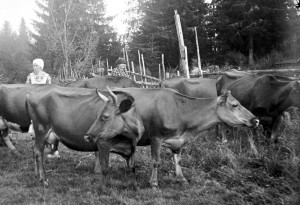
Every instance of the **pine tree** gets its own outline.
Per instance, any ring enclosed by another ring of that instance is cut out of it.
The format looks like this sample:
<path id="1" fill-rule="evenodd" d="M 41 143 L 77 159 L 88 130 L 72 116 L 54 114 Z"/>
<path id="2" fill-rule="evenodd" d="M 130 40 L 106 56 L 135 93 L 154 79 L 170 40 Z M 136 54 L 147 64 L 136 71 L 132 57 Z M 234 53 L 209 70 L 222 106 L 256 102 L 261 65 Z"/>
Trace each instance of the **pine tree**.
<path id="1" fill-rule="evenodd" d="M 293 6 L 293 1 L 289 0 L 281 1 L 283 0 L 267 1 L 254 0 L 250 1 L 244 0 L 239 1 L 231 0 L 220 0 L 212 2 L 216 4 L 216 10 L 214 18 L 218 23 L 215 25 L 217 40 L 221 44 L 219 52 L 224 54 L 230 50 L 236 50 L 248 56 L 250 66 L 254 63 L 254 57 L 259 58 L 269 53 L 273 50 L 279 48 L 281 43 L 283 42 L 287 34 L 291 13 L 289 12 L 295 12 L 290 10 Z"/>
<path id="2" fill-rule="evenodd" d="M 17 34 L 11 30 L 11 24 L 7 21 L 5 21 L 1 30 L 0 33 L 0 73 L 5 80 L 6 81 L 10 82 L 15 80 L 15 76 L 17 72 L 17 68 L 16 68 L 14 56 L 16 52 L 17 48 L 17 42 L 16 44 Z"/>
<path id="3" fill-rule="evenodd" d="M 66 0 L 62 1 L 58 0 L 41 0 L 37 3 L 41 11 L 36 14 L 41 18 L 41 22 L 35 21 L 35 25 L 39 34 L 33 36 L 36 41 L 34 50 L 43 50 L 47 58 L 52 61 L 47 64 L 51 67 L 56 68 L 55 72 L 65 78 L 74 77 L 79 77 L 84 74 L 87 70 L 91 68 L 97 57 L 96 47 L 108 49 L 105 43 L 111 40 L 108 35 L 111 31 L 107 21 L 104 17 L 104 6 L 103 1 L 97 0 L 90 0 L 86 1 L 80 0 Z"/>
<path id="4" fill-rule="evenodd" d="M 16 51 L 14 55 L 15 63 L 17 70 L 16 77 L 15 77 L 17 82 L 23 83 L 26 81 L 26 77 L 32 70 L 32 66 L 29 53 L 29 38 L 28 31 L 24 18 L 22 18 L 21 21 L 19 29 L 19 34 L 17 38 L 18 46 Z"/>
<path id="5" fill-rule="evenodd" d="M 139 27 L 132 37 L 132 42 L 130 45 L 132 52 L 137 53 L 138 48 L 144 54 L 147 64 L 151 69 L 152 66 L 152 72 L 157 73 L 157 69 L 158 65 L 161 61 L 160 57 L 163 52 L 166 65 L 173 67 L 178 66 L 179 60 L 179 49 L 174 17 L 174 12 L 176 9 L 180 16 L 185 44 L 187 46 L 189 57 L 191 58 L 196 56 L 196 51 L 194 27 L 197 27 L 198 31 L 200 48 L 203 52 L 206 46 L 205 42 L 206 34 L 204 27 L 204 16 L 207 12 L 207 5 L 201 0 L 190 0 L 186 1 L 168 0 L 165 1 L 161 0 L 152 0 L 148 1 L 139 1 L 139 8 L 142 14 L 142 19 L 137 19 Z"/>

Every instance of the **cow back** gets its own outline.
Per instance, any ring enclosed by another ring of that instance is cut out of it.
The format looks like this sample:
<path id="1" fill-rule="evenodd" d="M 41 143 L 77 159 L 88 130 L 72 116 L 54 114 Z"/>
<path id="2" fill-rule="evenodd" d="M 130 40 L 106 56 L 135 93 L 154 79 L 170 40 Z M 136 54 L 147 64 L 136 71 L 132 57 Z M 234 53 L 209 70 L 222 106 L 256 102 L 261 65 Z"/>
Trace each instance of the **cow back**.
<path id="1" fill-rule="evenodd" d="M 0 87 L 0 116 L 7 121 L 18 124 L 18 125 L 27 127 L 30 123 L 30 121 L 27 109 L 26 102 L 26 95 L 33 90 L 42 87 L 46 86 L 45 85 L 41 85 L 21 84 L 2 84 Z"/>
<path id="2" fill-rule="evenodd" d="M 189 78 L 191 79 L 183 78 L 169 78 L 171 79 L 166 79 L 160 83 L 162 88 L 169 88 L 173 89 L 182 94 L 193 97 L 204 98 L 215 97 L 217 96 L 216 87 L 216 81 L 215 79 L 205 78 Z"/>
<path id="3" fill-rule="evenodd" d="M 87 79 L 80 79 L 75 82 L 68 84 L 67 87 L 71 87 L 90 88 L 95 88 L 103 90 L 106 90 L 107 86 L 112 87 L 124 88 L 127 87 L 139 87 L 139 85 L 132 80 L 126 77 L 122 76 L 98 76 L 100 77 L 96 77 Z"/>
<path id="4" fill-rule="evenodd" d="M 251 99 L 252 99 L 253 88 L 256 82 L 257 75 L 256 74 L 252 74 L 244 71 L 238 71 L 234 69 L 231 69 L 233 70 L 224 73 L 218 78 L 216 84 L 217 94 L 218 96 L 223 94 L 228 91 L 231 91 L 232 96 L 238 100 L 242 105 L 248 109 L 250 108 Z"/>

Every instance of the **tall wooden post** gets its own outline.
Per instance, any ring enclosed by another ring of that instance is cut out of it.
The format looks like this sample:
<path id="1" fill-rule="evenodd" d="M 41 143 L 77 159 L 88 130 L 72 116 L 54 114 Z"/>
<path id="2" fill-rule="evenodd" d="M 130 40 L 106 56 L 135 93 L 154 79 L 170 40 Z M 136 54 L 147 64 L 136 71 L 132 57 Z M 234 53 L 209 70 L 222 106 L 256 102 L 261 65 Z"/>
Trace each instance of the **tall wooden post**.
<path id="1" fill-rule="evenodd" d="M 197 32 L 197 28 L 195 26 L 195 32 L 196 42 L 197 52 L 198 66 L 199 72 L 199 76 L 203 78 L 203 74 L 201 64 L 200 54 L 198 40 Z"/>
<path id="2" fill-rule="evenodd" d="M 159 64 L 159 80 L 161 81 L 162 80 L 161 71 L 161 64 Z"/>
<path id="3" fill-rule="evenodd" d="M 130 68 L 130 64 L 127 50 L 125 47 L 125 57 L 127 58 L 125 58 L 127 65 L 127 66 L 129 73 L 131 69 Z"/>
<path id="4" fill-rule="evenodd" d="M 143 77 L 144 77 L 143 80 L 145 83 L 147 83 L 147 78 L 145 77 L 144 76 L 146 76 L 145 66 L 143 54 L 141 54 L 142 63 L 143 71 Z M 146 89 L 148 87 L 147 84 L 145 84 Z"/>
<path id="5" fill-rule="evenodd" d="M 181 24 L 179 15 L 178 14 L 176 9 L 175 12 L 175 16 L 174 14 L 176 28 L 177 32 L 179 45 L 180 57 L 180 68 L 183 72 L 185 77 L 189 78 L 188 73 L 188 59 L 186 57 L 187 55 L 185 46 L 183 36 Z"/>
<path id="6" fill-rule="evenodd" d="M 106 65 L 107 63 L 106 72 L 105 71 L 104 75 L 108 75 L 109 66 L 108 59 L 106 59 Z"/>
<path id="7" fill-rule="evenodd" d="M 131 63 L 132 71 L 133 75 L 132 73 L 133 77 L 133 79 L 136 83 L 136 78 L 135 73 L 134 64 L 132 60 Z"/>
<path id="8" fill-rule="evenodd" d="M 185 69 L 186 73 L 186 78 L 190 78 L 189 69 L 187 65 L 186 66 L 186 71 Z M 185 55 L 186 63 L 188 62 L 187 59 L 188 59 L 187 52 L 187 48 L 188 47 L 184 46 L 185 51 Z"/>
<path id="9" fill-rule="evenodd" d="M 140 71 L 142 71 L 141 57 L 140 51 L 138 49 L 138 53 L 139 65 Z M 141 74 L 142 74 L 142 73 L 141 72 Z"/>
<path id="10" fill-rule="evenodd" d="M 123 53 L 123 58 L 126 59 L 125 48 L 122 49 Z"/>
<path id="11" fill-rule="evenodd" d="M 162 79 L 163 81 L 166 77 L 165 67 L 164 62 L 164 54 L 162 54 Z"/>

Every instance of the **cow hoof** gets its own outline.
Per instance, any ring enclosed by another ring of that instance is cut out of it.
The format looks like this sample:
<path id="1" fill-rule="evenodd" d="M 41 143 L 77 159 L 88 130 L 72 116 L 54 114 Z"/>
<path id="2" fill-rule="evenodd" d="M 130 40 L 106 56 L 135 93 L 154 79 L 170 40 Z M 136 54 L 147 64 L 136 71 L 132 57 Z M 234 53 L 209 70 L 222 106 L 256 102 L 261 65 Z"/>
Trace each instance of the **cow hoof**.
<path id="1" fill-rule="evenodd" d="M 47 181 L 46 179 L 43 183 L 44 187 L 48 187 L 49 185 L 48 179 Z"/>
<path id="2" fill-rule="evenodd" d="M 97 174 L 101 174 L 101 169 L 94 169 L 94 173 Z"/>
<path id="3" fill-rule="evenodd" d="M 153 191 L 158 191 L 158 186 L 153 186 L 151 187 Z"/>
<path id="4" fill-rule="evenodd" d="M 17 150 L 13 150 L 13 154 L 18 157 L 21 157 L 20 151 L 19 153 Z"/>
<path id="5" fill-rule="evenodd" d="M 184 178 L 179 178 L 175 181 L 177 181 L 177 183 L 179 183 L 185 186 L 189 185 L 188 181 Z"/>
<path id="6" fill-rule="evenodd" d="M 181 180 L 181 182 L 184 186 L 188 186 L 189 184 L 187 180 L 185 179 L 183 180 Z"/>
<path id="7" fill-rule="evenodd" d="M 140 189 L 137 184 L 134 184 L 133 186 L 133 190 L 136 192 L 140 190 Z"/>
<path id="8" fill-rule="evenodd" d="M 43 179 L 38 180 L 43 184 L 44 187 L 48 187 L 49 186 L 49 182 L 48 179 L 43 180 Z"/>

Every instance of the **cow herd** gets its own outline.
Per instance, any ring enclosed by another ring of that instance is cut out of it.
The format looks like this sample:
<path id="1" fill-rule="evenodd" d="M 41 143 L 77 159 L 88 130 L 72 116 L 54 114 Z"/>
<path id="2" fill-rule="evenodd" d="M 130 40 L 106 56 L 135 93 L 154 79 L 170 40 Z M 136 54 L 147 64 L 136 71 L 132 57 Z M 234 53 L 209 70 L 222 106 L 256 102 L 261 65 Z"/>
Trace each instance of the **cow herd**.
<path id="1" fill-rule="evenodd" d="M 62 143 L 67 147 L 74 150 L 88 152 L 95 152 L 96 156 L 95 165 L 95 171 L 101 178 L 107 172 L 110 152 L 116 153 L 125 158 L 129 167 L 134 173 L 137 146 L 151 146 L 152 172 L 149 185 L 153 188 L 158 188 L 158 169 L 161 162 L 160 154 L 162 146 L 169 148 L 173 154 L 177 180 L 187 183 L 180 165 L 182 148 L 201 132 L 220 123 L 224 123 L 234 127 L 238 126 L 257 127 L 260 122 L 266 131 L 266 136 L 277 140 L 277 132 L 278 126 L 281 122 L 283 113 L 290 107 L 300 107 L 300 81 L 284 77 L 272 75 L 257 75 L 242 71 L 231 70 L 220 76 L 217 80 L 203 78 L 193 79 L 175 78 L 162 81 L 159 88 L 139 88 L 136 83 L 125 77 L 101 77 L 78 81 L 70 84 L 65 87 L 54 85 L 2 84 L 0 88 L 0 126 L 2 137 L 12 151 L 19 153 L 10 142 L 7 133 L 8 129 L 27 132 L 32 122 L 35 134 L 34 153 L 37 174 L 42 183 L 47 186 L 48 182 L 44 168 L 43 158 L 45 145 Z"/>

